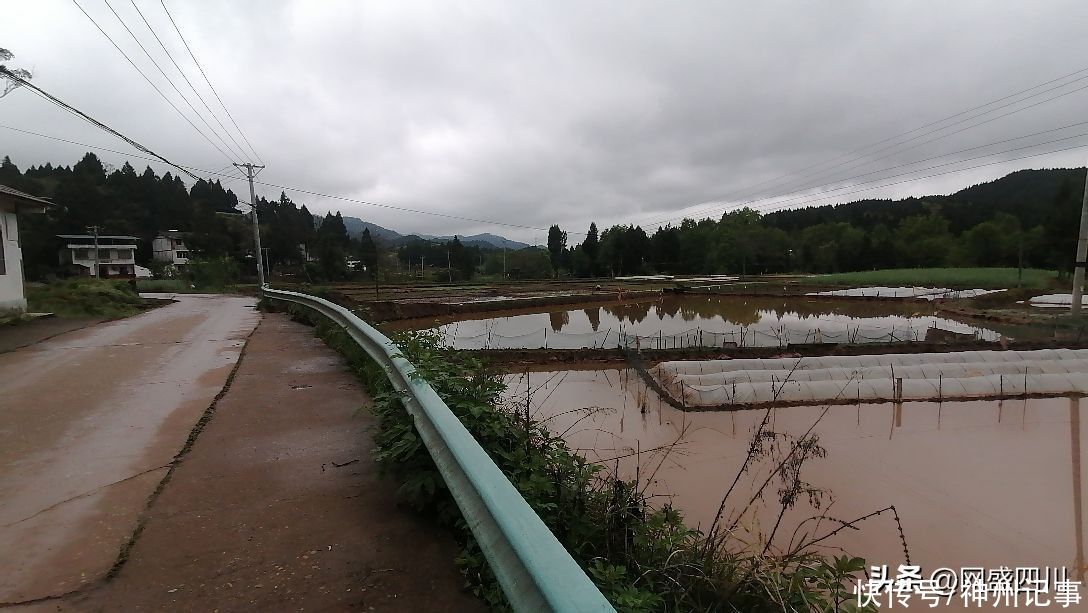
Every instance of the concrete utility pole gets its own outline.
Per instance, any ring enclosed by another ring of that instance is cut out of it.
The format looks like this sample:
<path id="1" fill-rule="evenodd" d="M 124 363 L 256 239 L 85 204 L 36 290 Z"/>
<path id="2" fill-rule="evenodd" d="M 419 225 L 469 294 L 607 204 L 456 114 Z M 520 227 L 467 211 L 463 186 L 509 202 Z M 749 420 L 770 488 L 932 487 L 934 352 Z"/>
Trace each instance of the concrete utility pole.
<path id="1" fill-rule="evenodd" d="M 449 283 L 453 284 L 452 283 L 452 268 L 450 250 L 447 246 L 447 264 Z"/>
<path id="2" fill-rule="evenodd" d="M 94 268 L 91 275 L 96 278 L 100 278 L 100 267 L 99 244 L 99 226 L 93 225 L 86 228 L 88 232 L 93 233 L 94 247 Z"/>
<path id="3" fill-rule="evenodd" d="M 263 255 L 260 240 L 259 226 L 254 187 L 255 169 L 262 170 L 266 166 L 249 163 L 241 164 L 235 163 L 234 166 L 240 168 L 244 168 L 247 175 L 251 197 L 252 216 L 255 246 L 256 261 L 259 285 L 262 288 L 265 284 L 265 277 L 263 263 Z"/>
<path id="4" fill-rule="evenodd" d="M 1086 180 L 1083 198 L 1078 242 L 1073 281 L 1071 315 L 1075 318 L 1080 316 L 1082 303 L 1085 278 L 1085 261 L 1088 257 L 1088 174 Z"/>

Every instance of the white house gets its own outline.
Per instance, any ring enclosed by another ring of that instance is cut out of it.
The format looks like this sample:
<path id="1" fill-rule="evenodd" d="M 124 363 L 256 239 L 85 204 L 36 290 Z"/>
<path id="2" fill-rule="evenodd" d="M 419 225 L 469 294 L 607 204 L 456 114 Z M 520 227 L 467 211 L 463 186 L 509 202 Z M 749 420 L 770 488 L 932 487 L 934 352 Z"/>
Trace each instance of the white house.
<path id="1" fill-rule="evenodd" d="M 103 278 L 134 278 L 136 274 L 136 266 L 134 256 L 137 246 L 138 238 L 134 236 L 97 235 L 97 255 L 96 251 L 96 237 L 91 235 L 57 235 L 64 243 L 60 251 L 60 263 L 67 266 L 72 273 L 84 276 L 97 276 Z M 97 275 L 95 271 L 96 261 L 98 266 Z"/>
<path id="2" fill-rule="evenodd" d="M 190 253 L 184 242 L 184 234 L 176 230 L 171 230 L 159 233 L 152 241 L 153 257 L 155 261 L 171 264 L 176 267 L 183 266 L 189 262 Z"/>
<path id="3" fill-rule="evenodd" d="M 22 213 L 40 213 L 51 203 L 47 201 L 0 184 L 0 311 L 26 311 L 26 303 L 23 284 L 22 252 L 19 239 L 18 222 L 18 215 Z"/>

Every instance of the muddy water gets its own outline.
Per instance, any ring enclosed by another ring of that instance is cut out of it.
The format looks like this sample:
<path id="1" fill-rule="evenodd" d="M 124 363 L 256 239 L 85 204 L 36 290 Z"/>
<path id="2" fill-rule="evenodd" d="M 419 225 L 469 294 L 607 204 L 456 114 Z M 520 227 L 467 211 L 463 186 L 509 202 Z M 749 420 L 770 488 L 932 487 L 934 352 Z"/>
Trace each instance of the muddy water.
<path id="1" fill-rule="evenodd" d="M 1083 579 L 1084 557 L 1081 456 L 1086 447 L 1083 405 L 1087 400 L 1056 398 L 997 402 L 917 403 L 846 406 L 822 407 L 774 408 L 768 421 L 772 430 L 799 436 L 812 426 L 828 456 L 806 462 L 801 477 L 817 488 L 826 489 L 818 511 L 804 499 L 788 512 L 772 542 L 776 548 L 787 548 L 797 527 L 811 531 L 816 523 L 803 521 L 824 511 L 848 521 L 894 503 L 901 517 L 912 562 L 932 571 L 937 567 L 1064 566 Z M 751 434 L 764 417 L 765 411 L 683 413 L 668 406 L 646 388 L 632 370 L 541 372 L 509 376 L 511 402 L 525 403 L 527 390 L 531 392 L 530 404 L 555 432 L 562 433 L 575 449 L 632 479 L 637 475 L 663 503 L 670 501 L 704 529 L 713 521 L 721 499 L 745 459 Z M 755 542 L 762 542 L 777 518 L 778 482 L 767 488 L 765 500 L 738 514 L 769 473 L 770 464 L 761 462 L 739 482 L 725 513 Z M 893 518 L 887 513 L 862 523 L 860 531 L 845 530 L 824 544 L 866 557 L 870 564 L 903 564 L 903 550 Z M 823 534 L 835 526 L 825 520 L 817 529 Z M 586 411 L 563 414 L 578 407 Z"/>
<path id="2" fill-rule="evenodd" d="M 444 323 L 439 328 L 453 347 L 465 349 L 492 348 L 556 348 L 615 347 L 617 343 L 643 347 L 718 346 L 729 343 L 745 346 L 779 346 L 789 343 L 824 342 L 891 342 L 907 340 L 924 340 L 934 327 L 970 338 L 996 339 L 998 332 L 935 315 L 932 304 L 822 300 L 815 298 L 780 298 L 688 296 L 667 295 L 657 300 L 633 303 L 598 304 L 575 307 L 564 306 L 549 312 L 512 314 Z M 429 327 L 423 322 L 416 322 L 418 327 Z"/>

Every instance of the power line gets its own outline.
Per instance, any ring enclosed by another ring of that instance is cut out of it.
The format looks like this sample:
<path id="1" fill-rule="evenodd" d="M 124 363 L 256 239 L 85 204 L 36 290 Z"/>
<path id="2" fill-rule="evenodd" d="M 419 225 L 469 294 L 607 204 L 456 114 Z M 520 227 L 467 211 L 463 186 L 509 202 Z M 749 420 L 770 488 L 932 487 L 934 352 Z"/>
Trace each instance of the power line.
<path id="1" fill-rule="evenodd" d="M 819 187 L 851 181 L 858 176 L 864 176 L 871 173 L 865 173 L 857 176 L 838 179 L 817 185 L 808 185 L 801 188 L 751 199 L 739 204 L 713 205 L 693 214 L 698 216 L 711 215 L 734 208 L 740 208 L 753 203 L 798 193 Z M 1041 105 L 1062 97 L 1088 89 L 1088 85 L 1084 85 L 1075 89 L 1035 102 L 1031 104 L 985 120 L 950 133 L 938 136 L 934 138 L 912 146 L 906 150 L 914 149 L 921 146 L 967 130 Z M 660 220 L 655 220 L 649 223 L 659 227 L 666 223 L 689 217 L 688 215 L 670 217 Z M 875 161 L 889 157 L 890 154 L 871 160 Z M 954 155 L 959 152 L 955 152 L 945 155 Z M 866 164 L 853 167 L 857 168 Z M 884 168 L 881 172 L 888 170 Z"/>
<path id="2" fill-rule="evenodd" d="M 230 158 L 187 117 L 177 107 L 147 76 L 135 63 L 117 44 L 110 36 L 83 8 L 78 2 L 78 0 L 72 0 L 77 7 L 106 38 L 114 47 L 152 87 L 187 123 L 215 148 L 229 160 Z"/>
<path id="3" fill-rule="evenodd" d="M 199 178 L 183 166 L 177 164 L 94 118 L 51 95 L 25 79 L 14 74 L 5 68 L 0 67 L 0 74 L 17 81 L 42 98 L 85 121 L 119 138 L 131 146 L 153 157 L 161 162 L 176 168 L 196 179 Z"/>
<path id="4" fill-rule="evenodd" d="M 266 186 L 294 192 L 370 206 L 380 208 L 457 220 L 484 224 L 545 232 L 549 231 L 543 228 L 519 224 L 509 223 L 455 215 L 378 203 L 341 196 L 326 194 L 314 191 L 258 181 L 254 183 Z M 579 233 L 567 233 L 571 234 L 581 234 Z"/>
<path id="5" fill-rule="evenodd" d="M 265 164 L 254 148 L 247 137 L 231 114 L 201 65 L 168 9 L 164 0 L 159 0 L 171 23 L 175 29 L 184 46 L 206 82 L 230 120 L 253 154 L 261 164 Z"/>
<path id="6" fill-rule="evenodd" d="M 496 226 L 510 227 L 547 233 L 547 229 L 533 226 L 483 219 L 385 204 L 323 193 L 311 190 L 255 180 L 253 183 L 286 191 L 353 203 L 373 207 L 444 218 Z M 86 144 L 58 137 L 0 124 L 0 128 L 3 128 L 27 134 L 77 145 L 124 155 L 134 155 L 127 153 Z M 194 173 L 200 173 L 206 175 L 225 177 L 232 180 L 236 180 L 240 178 L 220 171 L 214 172 L 170 162 L 162 158 L 150 161 L 160 161 L 182 170 L 195 179 L 200 180 Z M 585 234 L 576 232 L 568 232 L 568 234 Z"/>
<path id="7" fill-rule="evenodd" d="M 98 145 L 94 145 L 46 134 L 2 124 L 0 124 L 0 128 L 38 137 L 74 145 L 92 150 L 108 152 L 128 158 L 134 158 L 151 162 L 163 162 L 159 159 L 131 152 L 121 151 Z M 175 164 L 170 165 L 181 170 L 187 174 L 194 176 L 189 171 L 197 172 L 226 178 L 227 182 L 241 180 L 245 178 L 222 173 L 224 169 L 234 168 L 231 163 L 213 172 L 207 172 L 196 168 Z"/>
<path id="8" fill-rule="evenodd" d="M 229 145 L 207 121 L 203 116 L 181 91 L 170 77 L 166 73 L 119 14 L 112 6 L 108 0 L 103 0 L 103 2 L 129 35 L 134 41 L 149 60 L 183 101 L 204 124 L 208 129 L 227 149 L 231 151 L 230 155 L 225 154 L 228 158 L 233 160 L 236 154 Z M 221 153 L 224 152 L 217 146 Z"/>
<path id="9" fill-rule="evenodd" d="M 831 159 L 780 175 L 774 178 L 729 192 L 724 199 L 740 193 L 749 192 L 754 188 L 769 183 L 776 183 L 781 179 L 796 175 L 900 138 L 940 124 L 1020 95 L 1088 72 L 1088 67 L 1073 72 L 948 116 L 943 118 L 850 151 Z M 1087 74 L 1062 84 L 1000 106 L 895 144 L 870 152 L 876 153 L 900 146 L 927 135 L 936 133 L 951 127 L 1007 107 L 1073 84 L 1088 78 Z M 1084 86 L 986 120 L 948 134 L 925 141 L 907 149 L 911 150 L 920 146 L 995 120 L 1086 89 L 1088 86 Z M 666 218 L 659 215 L 644 219 L 639 222 L 658 226 L 658 220 L 671 221 L 695 215 L 703 215 L 712 210 L 707 208 L 707 212 L 692 212 L 680 217 L 675 216 Z M 864 156 L 853 158 L 820 171 L 820 174 L 853 161 L 864 160 Z M 679 210 L 690 209 L 701 205 L 692 205 Z M 869 162 L 890 157 L 886 155 Z"/>
<path id="10" fill-rule="evenodd" d="M 1027 106 L 1007 112 L 949 133 L 939 135 L 933 138 L 904 149 L 868 160 L 863 163 L 852 166 L 845 170 L 851 170 L 868 165 L 880 160 L 912 150 L 924 145 L 1000 119 L 1019 112 L 1033 108 L 1062 97 L 1088 89 L 1088 84 L 1049 98 L 1035 102 Z M 1006 105 L 1002 105 L 984 113 L 967 118 L 934 131 L 927 132 L 892 146 L 879 149 L 871 153 L 878 153 L 893 148 L 897 148 L 916 139 L 948 128 L 982 116 L 1028 99 L 1027 98 Z M 843 163 L 864 160 L 863 156 Z M 1040 95 L 1058 88 L 1053 88 L 1034 95 Z M 1064 87 L 1075 82 L 1074 81 L 1057 87 Z"/>
<path id="11" fill-rule="evenodd" d="M 1014 158 L 1005 159 L 969 167 L 942 172 L 880 185 L 835 195 L 836 198 L 893 186 L 970 170 L 1046 155 L 1076 150 L 1086 148 L 1088 144 L 1083 144 L 1055 150 L 1046 151 Z M 773 213 L 793 206 L 801 208 L 809 204 L 814 204 L 827 197 L 822 196 L 809 201 L 788 205 L 771 204 L 763 213 Z"/>
<path id="12" fill-rule="evenodd" d="M 727 204 L 702 211 L 699 215 L 715 215 L 720 212 L 747 207 L 758 211 L 764 208 L 777 206 L 781 202 L 774 202 L 763 205 L 750 206 L 758 202 L 781 198 L 795 194 L 801 194 L 787 199 L 784 202 L 810 197 L 808 190 L 818 187 L 824 187 L 838 183 L 848 182 L 851 184 L 823 192 L 828 194 L 855 186 L 926 171 L 932 169 L 1041 146 L 1087 136 L 1088 133 L 1080 134 L 1042 142 L 975 157 L 957 160 L 925 168 L 917 169 L 908 172 L 855 183 L 856 179 L 870 175 L 883 173 L 900 168 L 994 146 L 1000 144 L 1042 135 L 1088 124 L 1088 122 L 1077 122 L 1072 124 L 993 142 L 948 153 L 926 158 L 856 175 L 847 179 L 834 181 L 789 192 L 752 199 L 739 204 Z M 674 217 L 662 221 L 661 224 L 678 219 Z"/>
<path id="13" fill-rule="evenodd" d="M 246 155 L 243 148 L 214 112 L 200 93 L 190 81 L 184 71 L 176 61 L 168 49 L 144 15 L 134 0 L 130 0 L 131 4 L 147 27 L 164 52 L 167 57 L 179 72 L 185 82 L 193 92 L 204 107 L 226 135 L 234 144 L 240 154 L 240 158 L 245 158 Z"/>

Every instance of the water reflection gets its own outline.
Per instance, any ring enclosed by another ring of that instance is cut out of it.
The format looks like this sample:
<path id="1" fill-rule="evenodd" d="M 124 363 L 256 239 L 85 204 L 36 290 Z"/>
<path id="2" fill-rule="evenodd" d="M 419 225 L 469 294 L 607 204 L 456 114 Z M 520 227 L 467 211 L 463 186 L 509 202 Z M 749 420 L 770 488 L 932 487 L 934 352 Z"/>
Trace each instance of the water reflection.
<path id="1" fill-rule="evenodd" d="M 850 520 L 893 503 L 900 512 L 913 560 L 931 569 L 941 566 L 1065 566 L 1080 579 L 1085 571 L 1081 474 L 1082 418 L 1079 399 L 1054 398 L 1025 400 L 832 406 L 814 429 L 829 457 L 806 464 L 804 479 L 833 493 L 832 516 Z M 764 411 L 685 413 L 666 405 L 629 370 L 530 373 L 509 377 L 513 396 L 533 389 L 533 409 L 583 454 L 633 477 L 636 465 L 657 467 L 650 490 L 669 499 L 696 524 L 707 525 L 746 454 L 749 438 L 763 417 Z M 872 519 L 860 532 L 844 531 L 832 543 L 875 563 L 901 564 L 902 550 L 894 524 Z M 770 421 L 773 430 L 797 435 L 806 431 L 824 407 L 785 407 L 771 410 Z M 741 526 L 752 535 L 765 533 L 778 508 L 752 508 L 741 516 Z M 747 500 L 770 470 L 763 465 L 746 477 L 736 500 Z M 801 521 L 822 511 L 801 504 L 786 514 L 787 538 Z M 561 414 L 585 406 L 583 412 Z"/>
<path id="2" fill-rule="evenodd" d="M 592 331 L 595 332 L 599 331 L 601 322 L 600 315 L 600 307 L 582 309 L 590 324 Z"/>
<path id="3" fill-rule="evenodd" d="M 807 342 L 882 342 L 925 339 L 935 327 L 945 335 L 994 340 L 999 336 L 996 331 L 937 316 L 932 305 L 890 302 L 831 301 L 808 298 L 676 296 L 668 295 L 656 301 L 566 307 L 543 313 L 525 313 L 462 319 L 441 326 L 451 344 L 458 348 L 571 348 L 615 346 L 639 336 L 638 346 L 690 346 L 696 344 L 719 347 L 726 344 L 778 345 Z"/>
<path id="4" fill-rule="evenodd" d="M 549 321 L 552 331 L 559 332 L 569 323 L 570 315 L 570 311 L 561 311 L 559 312 L 554 312 L 548 313 Z"/>

